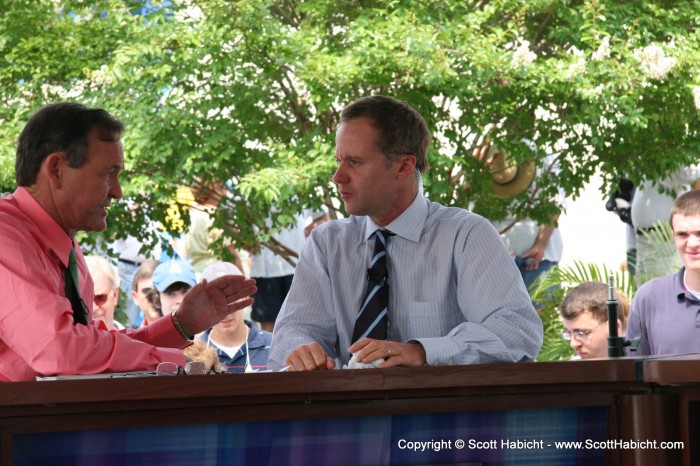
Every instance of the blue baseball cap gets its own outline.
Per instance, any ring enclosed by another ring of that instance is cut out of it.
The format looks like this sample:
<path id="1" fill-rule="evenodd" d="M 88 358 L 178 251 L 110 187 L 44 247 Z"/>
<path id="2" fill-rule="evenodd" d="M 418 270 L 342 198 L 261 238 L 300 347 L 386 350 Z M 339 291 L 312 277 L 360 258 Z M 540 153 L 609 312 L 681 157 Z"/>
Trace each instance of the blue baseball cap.
<path id="1" fill-rule="evenodd" d="M 154 285 L 159 292 L 163 292 L 169 287 L 175 283 L 181 282 L 193 287 L 197 282 L 194 269 L 192 267 L 189 263 L 181 261 L 169 261 L 160 264 L 155 270 L 153 276 L 153 281 Z"/>

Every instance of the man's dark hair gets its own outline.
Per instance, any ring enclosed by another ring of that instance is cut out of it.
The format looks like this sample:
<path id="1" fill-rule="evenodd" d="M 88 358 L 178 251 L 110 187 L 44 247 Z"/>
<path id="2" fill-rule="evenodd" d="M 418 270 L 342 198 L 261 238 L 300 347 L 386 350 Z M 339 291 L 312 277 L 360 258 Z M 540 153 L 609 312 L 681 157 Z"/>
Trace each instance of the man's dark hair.
<path id="1" fill-rule="evenodd" d="M 559 308 L 560 314 L 564 319 L 574 319 L 581 315 L 584 311 L 589 311 L 595 320 L 601 323 L 608 321 L 608 311 L 607 304 L 609 289 L 607 284 L 595 281 L 588 281 L 580 284 L 568 292 Z M 628 296 L 620 289 L 615 289 L 615 298 L 618 303 L 618 308 L 617 317 L 621 324 L 621 330 L 625 332 L 630 305 Z"/>
<path id="2" fill-rule="evenodd" d="M 162 317 L 163 317 L 161 304 L 160 299 L 160 294 L 157 289 L 154 287 L 148 289 L 150 290 L 146 293 L 146 297 L 149 303 L 158 313 Z"/>
<path id="3" fill-rule="evenodd" d="M 385 157 L 389 163 L 405 155 L 414 155 L 416 159 L 416 168 L 422 173 L 428 169 L 427 151 L 431 140 L 431 135 L 426 123 L 422 116 L 405 102 L 387 96 L 372 96 L 358 99 L 346 107 L 342 112 L 340 119 L 341 124 L 358 118 L 367 118 L 371 120 L 378 133 L 375 144 Z"/>
<path id="4" fill-rule="evenodd" d="M 102 109 L 91 109 L 76 103 L 57 103 L 44 106 L 32 116 L 20 135 L 17 148 L 15 166 L 15 177 L 18 186 L 30 186 L 35 183 L 42 164 L 51 153 L 63 152 L 67 158 L 71 168 L 79 168 L 87 162 L 89 137 L 93 129 L 97 130 L 97 137 L 104 141 L 118 141 L 124 129 L 124 124 Z"/>
<path id="5" fill-rule="evenodd" d="M 174 293 L 179 291 L 188 292 L 192 287 L 190 284 L 182 282 L 175 282 L 166 288 L 163 292 L 164 293 Z"/>

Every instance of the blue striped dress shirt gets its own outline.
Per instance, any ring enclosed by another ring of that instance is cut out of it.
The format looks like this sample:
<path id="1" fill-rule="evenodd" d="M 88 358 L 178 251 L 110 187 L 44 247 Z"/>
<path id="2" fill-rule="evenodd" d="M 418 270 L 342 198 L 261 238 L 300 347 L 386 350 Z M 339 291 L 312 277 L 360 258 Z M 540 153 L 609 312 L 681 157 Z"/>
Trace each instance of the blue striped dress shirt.
<path id="1" fill-rule="evenodd" d="M 532 305 L 519 272 L 498 233 L 489 221 L 464 209 L 442 206 L 418 195 L 410 206 L 385 228 L 396 234 L 389 241 L 387 252 L 390 297 L 388 339 L 397 342 L 419 341 L 425 349 L 428 365 L 531 361 L 538 355 L 543 339 L 542 322 Z M 268 366 L 274 371 L 284 367 L 286 357 L 300 345 L 318 341 L 339 367 L 348 363 L 353 327 L 367 286 L 366 273 L 373 249 L 372 233 L 379 227 L 367 216 L 352 216 L 345 219 L 325 223 L 314 230 L 303 248 L 290 291 L 276 321 Z"/>

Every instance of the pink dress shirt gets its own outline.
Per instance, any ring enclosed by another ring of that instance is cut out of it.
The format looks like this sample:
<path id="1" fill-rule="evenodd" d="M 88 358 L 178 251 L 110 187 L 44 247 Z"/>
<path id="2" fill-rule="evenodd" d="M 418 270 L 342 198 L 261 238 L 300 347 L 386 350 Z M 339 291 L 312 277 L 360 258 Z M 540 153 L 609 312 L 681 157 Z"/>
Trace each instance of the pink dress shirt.
<path id="1" fill-rule="evenodd" d="M 0 349 L 0 381 L 29 381 L 38 376 L 87 374 L 154 369 L 159 362 L 170 361 L 182 365 L 187 361 L 179 349 L 187 346 L 188 342 L 182 338 L 170 319 L 162 319 L 144 328 L 109 332 L 101 321 L 92 321 L 93 282 L 79 246 L 35 200 L 26 189 L 19 187 L 12 196 L 0 200 Z M 72 243 L 75 247 L 79 271 L 79 289 L 88 309 L 88 325 L 74 324 L 73 313 L 70 302 L 65 295 L 64 274 Z"/>

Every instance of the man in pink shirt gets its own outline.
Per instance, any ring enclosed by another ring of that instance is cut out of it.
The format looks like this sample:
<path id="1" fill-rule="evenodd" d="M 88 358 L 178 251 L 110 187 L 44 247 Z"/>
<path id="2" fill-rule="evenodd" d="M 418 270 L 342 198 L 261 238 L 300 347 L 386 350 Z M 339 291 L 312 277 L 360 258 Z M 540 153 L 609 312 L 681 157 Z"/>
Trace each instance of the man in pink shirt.
<path id="1" fill-rule="evenodd" d="M 108 331 L 101 321 L 92 321 L 92 307 L 78 306 L 67 297 L 66 272 L 73 247 L 77 261 L 79 298 L 85 303 L 93 303 L 94 287 L 81 250 L 74 237 L 78 231 L 101 231 L 106 228 L 107 206 L 123 196 L 118 177 L 124 166 L 123 148 L 120 138 L 124 125 L 103 110 L 87 108 L 79 104 L 62 103 L 45 106 L 30 119 L 19 138 L 15 167 L 18 189 L 0 202 L 0 291 L 4 303 L 0 307 L 0 381 L 30 381 L 39 376 L 87 374 L 154 369 L 162 361 L 183 365 L 187 362 L 180 350 L 190 344 L 193 336 L 211 327 L 230 314 L 251 305 L 256 282 L 237 276 L 227 276 L 195 286 L 187 295 L 178 311 L 138 330 Z M 84 322 L 83 312 L 87 312 L 87 326 Z"/>

